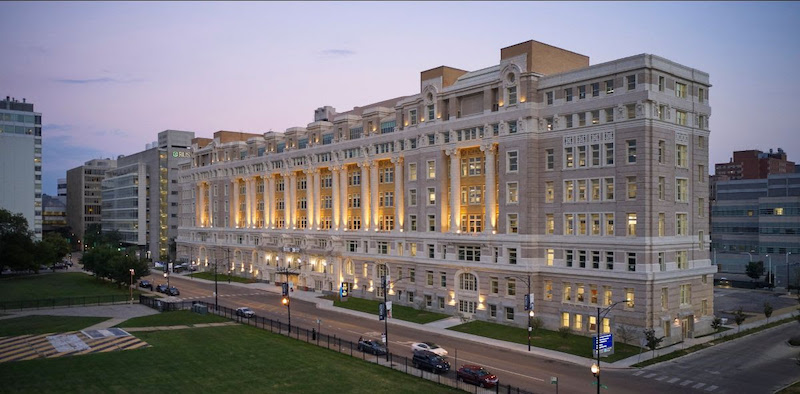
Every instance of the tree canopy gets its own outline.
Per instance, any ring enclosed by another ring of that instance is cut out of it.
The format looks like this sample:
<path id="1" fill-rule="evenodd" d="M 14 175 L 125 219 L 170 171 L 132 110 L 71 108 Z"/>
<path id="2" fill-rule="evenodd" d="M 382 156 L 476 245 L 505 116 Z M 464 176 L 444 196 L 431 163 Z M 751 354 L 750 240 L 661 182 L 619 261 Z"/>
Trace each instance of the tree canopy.
<path id="1" fill-rule="evenodd" d="M 147 261 L 138 259 L 132 256 L 127 255 L 111 245 L 106 244 L 102 244 L 85 252 L 81 258 L 81 262 L 86 270 L 94 273 L 97 277 L 106 278 L 116 282 L 120 285 L 130 285 L 141 277 L 149 275 L 149 269 Z M 133 269 L 134 273 L 132 279 L 130 270 Z"/>
<path id="2" fill-rule="evenodd" d="M 755 280 L 759 279 L 763 275 L 765 271 L 763 261 L 759 261 L 755 262 L 749 262 L 746 267 L 746 272 L 747 276 Z"/>

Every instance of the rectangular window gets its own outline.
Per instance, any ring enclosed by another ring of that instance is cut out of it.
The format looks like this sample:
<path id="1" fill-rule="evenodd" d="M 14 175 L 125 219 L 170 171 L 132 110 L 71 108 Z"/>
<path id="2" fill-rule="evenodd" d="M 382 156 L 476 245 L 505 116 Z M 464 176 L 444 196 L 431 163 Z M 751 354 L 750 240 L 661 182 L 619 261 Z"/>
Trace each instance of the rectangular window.
<path id="1" fill-rule="evenodd" d="M 569 114 L 565 116 L 565 127 L 568 128 L 572 128 L 573 126 L 573 115 L 571 114 Z"/>
<path id="2" fill-rule="evenodd" d="M 665 192 L 666 186 L 665 181 L 665 177 L 659 175 L 658 180 L 658 199 L 662 201 L 665 199 Z"/>
<path id="3" fill-rule="evenodd" d="M 698 198 L 698 201 L 697 206 L 698 204 L 697 212 L 697 216 L 700 217 L 704 217 L 705 215 L 705 202 L 704 198 Z"/>
<path id="4" fill-rule="evenodd" d="M 547 279 L 544 283 L 544 299 L 548 301 L 552 301 L 553 296 L 553 292 L 552 281 Z"/>
<path id="5" fill-rule="evenodd" d="M 582 85 L 578 87 L 579 93 L 579 99 L 585 99 L 586 95 L 586 89 L 585 85 Z"/>
<path id="6" fill-rule="evenodd" d="M 666 150 L 665 144 L 666 144 L 664 140 L 659 140 L 658 143 L 657 160 L 659 164 L 664 164 L 665 160 Z"/>
<path id="7" fill-rule="evenodd" d="M 545 119 L 547 132 L 548 131 L 552 131 L 554 126 L 554 118 L 552 117 L 546 117 Z"/>
<path id="8" fill-rule="evenodd" d="M 661 237 L 665 236 L 665 212 L 664 214 L 663 212 L 658 214 L 658 236 Z"/>
<path id="9" fill-rule="evenodd" d="M 698 88 L 698 102 L 702 103 L 705 99 L 705 89 L 703 88 Z"/>
<path id="10" fill-rule="evenodd" d="M 436 195 L 435 188 L 428 188 L 428 194 L 427 205 L 431 206 L 436 204 Z"/>
<path id="11" fill-rule="evenodd" d="M 708 301 L 707 299 L 703 299 L 701 302 L 701 316 L 704 316 L 708 314 Z"/>
<path id="12" fill-rule="evenodd" d="M 676 144 L 676 166 L 682 168 L 688 168 L 688 149 L 687 145 L 681 144 Z"/>
<path id="13" fill-rule="evenodd" d="M 433 286 L 433 272 L 431 271 L 426 271 L 426 285 L 429 286 Z"/>
<path id="14" fill-rule="evenodd" d="M 684 178 L 676 178 L 676 202 L 688 202 L 688 180 Z"/>
<path id="15" fill-rule="evenodd" d="M 417 190 L 415 189 L 410 189 L 409 192 L 409 205 L 412 206 L 417 206 Z"/>
<path id="16" fill-rule="evenodd" d="M 409 174 L 408 175 L 409 181 L 416 181 L 417 179 L 417 163 L 409 163 L 408 166 L 408 170 Z"/>
<path id="17" fill-rule="evenodd" d="M 692 304 L 691 303 L 691 284 L 685 284 L 680 286 L 680 302 L 681 306 L 688 305 Z"/>
<path id="18" fill-rule="evenodd" d="M 591 230 L 590 235 L 594 236 L 598 236 L 601 235 L 601 227 L 600 214 L 594 213 L 590 214 L 591 220 Z"/>
<path id="19" fill-rule="evenodd" d="M 417 111 L 416 109 L 413 109 L 409 111 L 410 124 L 413 125 L 411 126 L 418 124 Z"/>
<path id="20" fill-rule="evenodd" d="M 636 236 L 637 214 L 635 213 L 628 213 L 627 216 L 627 236 Z"/>
<path id="21" fill-rule="evenodd" d="M 565 168 L 574 168 L 575 165 L 574 160 L 574 148 L 572 147 L 565 147 L 564 150 L 564 164 Z"/>
<path id="22" fill-rule="evenodd" d="M 575 181 L 571 180 L 567 180 L 565 181 L 564 182 L 564 197 L 563 201 L 566 202 L 573 202 L 575 198 L 575 194 L 574 185 Z"/>
<path id="23" fill-rule="evenodd" d="M 614 92 L 614 80 L 612 79 L 610 80 L 606 80 L 605 82 L 606 94 L 613 94 Z"/>
<path id="24" fill-rule="evenodd" d="M 497 277 L 491 277 L 490 280 L 490 290 L 491 294 L 499 294 L 499 281 Z"/>
<path id="25" fill-rule="evenodd" d="M 659 252 L 657 256 L 657 258 L 659 266 L 659 270 L 662 272 L 666 271 L 666 265 L 665 252 Z"/>
<path id="26" fill-rule="evenodd" d="M 688 262 L 687 255 L 688 252 L 684 250 L 685 251 L 676 251 L 675 254 L 677 269 L 684 270 L 689 268 Z"/>
<path id="27" fill-rule="evenodd" d="M 427 161 L 427 179 L 435 179 L 436 177 L 436 167 L 435 162 L 434 160 L 431 160 Z"/>
<path id="28" fill-rule="evenodd" d="M 658 91 L 659 91 L 663 92 L 665 88 L 665 77 L 663 76 L 659 76 L 658 79 Z"/>
<path id="29" fill-rule="evenodd" d="M 637 154 L 636 147 L 636 140 L 628 140 L 626 141 L 627 151 L 627 157 L 628 157 L 627 161 L 629 164 L 632 163 L 636 163 Z"/>
<path id="30" fill-rule="evenodd" d="M 608 201 L 613 201 L 615 200 L 614 189 L 614 178 L 604 178 L 605 190 L 605 200 Z"/>
<path id="31" fill-rule="evenodd" d="M 554 94 L 551 90 L 550 92 L 546 92 L 546 99 L 547 105 L 551 105 L 553 104 L 553 100 Z"/>
<path id="32" fill-rule="evenodd" d="M 578 235 L 587 235 L 587 215 L 585 214 L 579 214 L 577 215 L 578 219 Z"/>
<path id="33" fill-rule="evenodd" d="M 435 232 L 436 230 L 436 224 L 435 215 L 428 215 L 428 231 L 431 232 Z"/>
<path id="34" fill-rule="evenodd" d="M 495 318 L 497 317 L 497 306 L 492 304 L 489 304 L 489 313 L 490 317 Z M 444 299 L 443 297 L 439 297 L 442 302 L 440 304 L 440 308 L 443 309 L 444 307 Z"/>
<path id="35" fill-rule="evenodd" d="M 427 106 L 428 114 L 428 121 L 433 121 L 435 117 L 434 105 L 432 104 Z"/>
<path id="36" fill-rule="evenodd" d="M 507 163 L 506 161 L 507 168 L 507 172 L 517 172 L 518 170 L 518 152 L 516 151 L 511 151 L 507 152 Z"/>
<path id="37" fill-rule="evenodd" d="M 601 194 L 601 186 L 600 188 L 601 180 L 598 178 L 593 178 L 595 179 L 591 179 L 591 200 L 594 201 L 602 201 Z"/>
<path id="38" fill-rule="evenodd" d="M 507 203 L 511 204 L 515 204 L 518 203 L 518 183 L 516 182 L 511 182 L 507 183 Z"/>
<path id="39" fill-rule="evenodd" d="M 591 84 L 592 93 L 592 97 L 598 97 L 599 95 L 600 87 L 600 83 L 598 82 L 596 82 Z"/>
<path id="40" fill-rule="evenodd" d="M 546 169 L 549 170 L 553 170 L 554 168 L 554 149 L 546 149 Z"/>
<path id="41" fill-rule="evenodd" d="M 583 284 L 576 284 L 576 302 L 580 302 L 581 303 L 585 302 L 585 289 Z"/>
<path id="42" fill-rule="evenodd" d="M 567 312 L 562 312 L 561 317 L 561 327 L 569 327 L 570 325 L 570 314 Z"/>
<path id="43" fill-rule="evenodd" d="M 627 119 L 634 119 L 636 114 L 635 109 L 636 108 L 635 104 L 628 104 L 627 106 L 626 104 L 627 115 Z"/>
<path id="44" fill-rule="evenodd" d="M 447 287 L 447 278 L 446 273 L 442 272 L 440 272 L 440 287 L 445 288 Z"/>
<path id="45" fill-rule="evenodd" d="M 516 294 L 516 283 L 515 279 L 508 279 L 507 282 L 507 290 L 506 295 L 511 296 L 517 295 Z"/>
<path id="46" fill-rule="evenodd" d="M 566 267 L 572 267 L 574 262 L 574 252 L 571 250 L 565 250 L 565 263 Z"/>
<path id="47" fill-rule="evenodd" d="M 584 250 L 579 250 L 578 253 L 579 268 L 586 268 L 586 257 L 587 259 L 586 251 Z"/>
<path id="48" fill-rule="evenodd" d="M 514 308 L 512 307 L 505 307 L 505 314 L 506 320 L 514 320 Z"/>
<path id="49" fill-rule="evenodd" d="M 582 179 L 577 181 L 577 199 L 579 202 L 583 202 L 587 201 L 587 189 L 586 180 Z"/>
<path id="50" fill-rule="evenodd" d="M 507 88 L 508 100 L 508 105 L 513 105 L 517 103 L 517 90 L 516 86 L 512 86 L 512 87 Z"/>
<path id="51" fill-rule="evenodd" d="M 627 89 L 630 90 L 635 90 L 636 86 L 636 75 L 634 74 L 635 75 L 630 75 L 626 77 L 627 81 Z"/>
<path id="52" fill-rule="evenodd" d="M 684 236 L 688 235 L 688 215 L 685 213 L 676 213 L 676 236 Z"/>
<path id="53" fill-rule="evenodd" d="M 600 111 L 598 110 L 593 110 L 595 111 L 591 111 L 592 120 L 592 124 L 595 125 L 600 123 Z"/>
<path id="54" fill-rule="evenodd" d="M 600 166 L 601 164 L 601 153 L 600 144 L 592 144 L 591 146 L 590 144 L 591 160 L 591 166 Z"/>
<path id="55" fill-rule="evenodd" d="M 583 329 L 583 316 L 578 314 L 577 313 L 574 317 L 573 328 L 576 331 L 582 331 Z"/>
<path id="56" fill-rule="evenodd" d="M 572 288 L 570 283 L 564 283 L 563 286 L 562 302 L 570 302 L 572 301 L 572 297 L 571 290 Z"/>
<path id="57" fill-rule="evenodd" d="M 554 260 L 554 249 L 547 249 L 546 252 L 546 262 L 547 266 L 553 266 Z"/>
<path id="58" fill-rule="evenodd" d="M 578 113 L 578 125 L 581 126 L 581 127 L 586 125 L 586 114 L 585 112 L 582 112 Z"/>
<path id="59" fill-rule="evenodd" d="M 609 270 L 613 270 L 614 268 L 614 252 L 610 251 L 606 251 L 608 252 L 605 252 L 606 260 L 606 269 Z"/>
<path id="60" fill-rule="evenodd" d="M 565 98 L 566 102 L 571 102 L 573 99 L 573 89 L 571 88 L 566 88 L 565 91 Z"/>
<path id="61" fill-rule="evenodd" d="M 550 203 L 554 202 L 554 186 L 553 181 L 546 181 L 545 184 L 545 199 L 546 203 Z"/>
<path id="62" fill-rule="evenodd" d="M 629 200 L 633 200 L 637 198 L 637 180 L 635 176 L 632 177 L 630 176 L 626 178 L 627 180 L 627 199 Z"/>
<path id="63" fill-rule="evenodd" d="M 467 261 L 471 261 L 480 262 L 480 246 L 458 246 L 458 260 Z"/>
<path id="64" fill-rule="evenodd" d="M 516 265 L 517 263 L 517 249 L 515 248 L 508 248 L 507 250 L 508 254 L 509 264 Z"/>
<path id="65" fill-rule="evenodd" d="M 676 97 L 681 98 L 686 98 L 687 94 L 687 85 L 683 83 L 677 82 L 675 84 L 675 93 Z"/>
<path id="66" fill-rule="evenodd" d="M 615 151 L 614 144 L 613 142 L 611 143 L 606 143 L 605 146 L 605 157 L 606 165 L 614 165 L 614 159 Z"/>
<path id="67" fill-rule="evenodd" d="M 555 234 L 554 233 L 554 215 L 552 214 L 546 214 L 546 234 L 551 235 Z"/>
<path id="68" fill-rule="evenodd" d="M 676 124 L 684 126 L 686 126 L 688 117 L 686 112 L 684 111 L 676 110 Z"/>
<path id="69" fill-rule="evenodd" d="M 627 257 L 628 271 L 636 271 L 636 253 L 628 252 Z"/>
<path id="70" fill-rule="evenodd" d="M 605 213 L 605 235 L 609 236 L 613 236 L 615 232 L 614 229 L 615 224 L 614 223 L 614 213 Z"/>
<path id="71" fill-rule="evenodd" d="M 608 108 L 604 110 L 605 116 L 605 121 L 606 123 L 610 123 L 614 121 L 613 110 L 613 108 Z"/>

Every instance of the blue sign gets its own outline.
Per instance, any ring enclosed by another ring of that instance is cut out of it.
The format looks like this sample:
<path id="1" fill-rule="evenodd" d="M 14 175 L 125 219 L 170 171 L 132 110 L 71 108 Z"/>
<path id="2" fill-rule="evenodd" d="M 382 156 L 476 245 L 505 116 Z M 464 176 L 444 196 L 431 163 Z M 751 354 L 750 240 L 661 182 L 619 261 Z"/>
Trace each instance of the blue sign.
<path id="1" fill-rule="evenodd" d="M 599 345 L 598 342 L 597 336 L 592 336 L 593 347 L 593 351 L 596 355 L 598 351 L 602 354 L 605 353 L 613 352 L 613 334 L 609 333 L 607 334 L 601 334 L 599 338 Z"/>

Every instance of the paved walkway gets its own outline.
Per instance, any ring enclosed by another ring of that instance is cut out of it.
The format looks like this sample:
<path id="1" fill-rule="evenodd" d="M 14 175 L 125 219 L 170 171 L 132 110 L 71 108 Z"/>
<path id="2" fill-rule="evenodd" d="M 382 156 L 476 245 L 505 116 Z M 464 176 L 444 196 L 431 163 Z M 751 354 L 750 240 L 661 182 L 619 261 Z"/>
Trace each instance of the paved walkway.
<path id="1" fill-rule="evenodd" d="M 462 323 L 458 317 L 453 317 L 425 324 L 421 324 L 395 319 L 390 319 L 389 324 L 396 325 L 458 338 L 526 354 L 532 354 L 551 359 L 558 360 L 588 367 L 595 363 L 594 359 L 578 356 L 543 348 L 534 347 L 528 352 L 526 344 L 520 344 L 454 331 L 446 329 Z M 656 357 L 703 343 L 706 343 L 725 336 L 737 333 L 737 330 L 745 330 L 767 324 L 766 319 L 762 316 L 750 316 L 740 328 L 731 322 L 725 326 L 732 329 L 724 332 L 699 338 L 690 338 L 681 343 L 656 350 Z M 298 291 L 291 292 L 291 297 L 316 304 L 318 308 L 335 311 L 344 314 L 370 319 L 374 319 L 376 315 L 333 306 L 333 301 L 321 298 L 322 294 L 312 291 Z M 621 369 L 630 368 L 633 364 L 653 358 L 653 352 L 645 350 L 641 354 L 611 363 L 602 362 L 608 368 Z M 281 288 L 273 284 L 259 283 L 241 283 L 233 282 L 229 285 L 245 288 L 262 290 L 277 294 L 281 294 Z M 769 321 L 772 322 L 791 317 L 797 310 L 796 305 L 774 311 Z M 213 283 L 213 281 L 195 278 L 191 279 L 207 283 Z"/>

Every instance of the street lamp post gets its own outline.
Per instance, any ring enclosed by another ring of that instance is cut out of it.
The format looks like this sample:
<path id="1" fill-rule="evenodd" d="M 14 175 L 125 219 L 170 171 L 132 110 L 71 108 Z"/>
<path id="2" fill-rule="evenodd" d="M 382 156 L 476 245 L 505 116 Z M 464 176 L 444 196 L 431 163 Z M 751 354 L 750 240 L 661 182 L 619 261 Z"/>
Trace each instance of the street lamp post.
<path id="1" fill-rule="evenodd" d="M 134 272 L 135 272 L 133 268 L 132 268 L 129 270 L 130 274 L 130 287 L 129 285 L 130 293 L 130 303 L 132 306 L 133 302 L 133 294 L 132 296 L 133 282 Z"/>
<path id="2" fill-rule="evenodd" d="M 529 310 L 528 317 L 528 330 L 527 334 L 528 344 L 528 351 L 531 351 L 532 320 L 534 315 L 533 306 L 533 300 L 529 299 L 528 303 L 524 307 Z M 531 278 L 529 273 L 527 276 L 527 281 L 524 277 L 516 276 L 507 276 L 506 279 L 513 277 L 521 280 L 525 282 L 527 286 L 527 292 L 526 297 L 531 297 Z"/>
<path id="3" fill-rule="evenodd" d="M 387 305 L 388 297 L 388 283 L 389 279 L 388 275 L 382 276 L 382 281 L 384 296 L 384 317 L 385 329 L 384 333 L 385 337 L 386 359 L 387 363 L 389 360 L 389 350 L 388 327 L 388 303 Z"/>
<path id="4" fill-rule="evenodd" d="M 597 315 L 596 328 L 597 336 L 595 341 L 596 363 L 591 366 L 591 372 L 596 378 L 597 389 L 597 393 L 600 394 L 601 383 L 600 380 L 600 351 L 599 347 L 600 341 L 600 331 L 601 319 L 603 318 L 617 305 L 624 302 L 628 302 L 628 300 L 622 300 L 624 301 L 619 301 L 612 304 L 603 309 L 597 306 Z"/>
<path id="5" fill-rule="evenodd" d="M 787 251 L 786 258 L 786 271 L 787 275 L 786 280 L 786 289 L 788 294 L 791 295 L 790 288 L 790 280 L 789 275 L 790 277 L 789 262 L 789 256 L 792 253 Z"/>
<path id="6" fill-rule="evenodd" d="M 773 285 L 773 278 L 771 261 L 771 257 L 768 253 L 766 256 L 768 259 L 769 264 L 768 275 L 768 283 L 771 285 Z"/>

